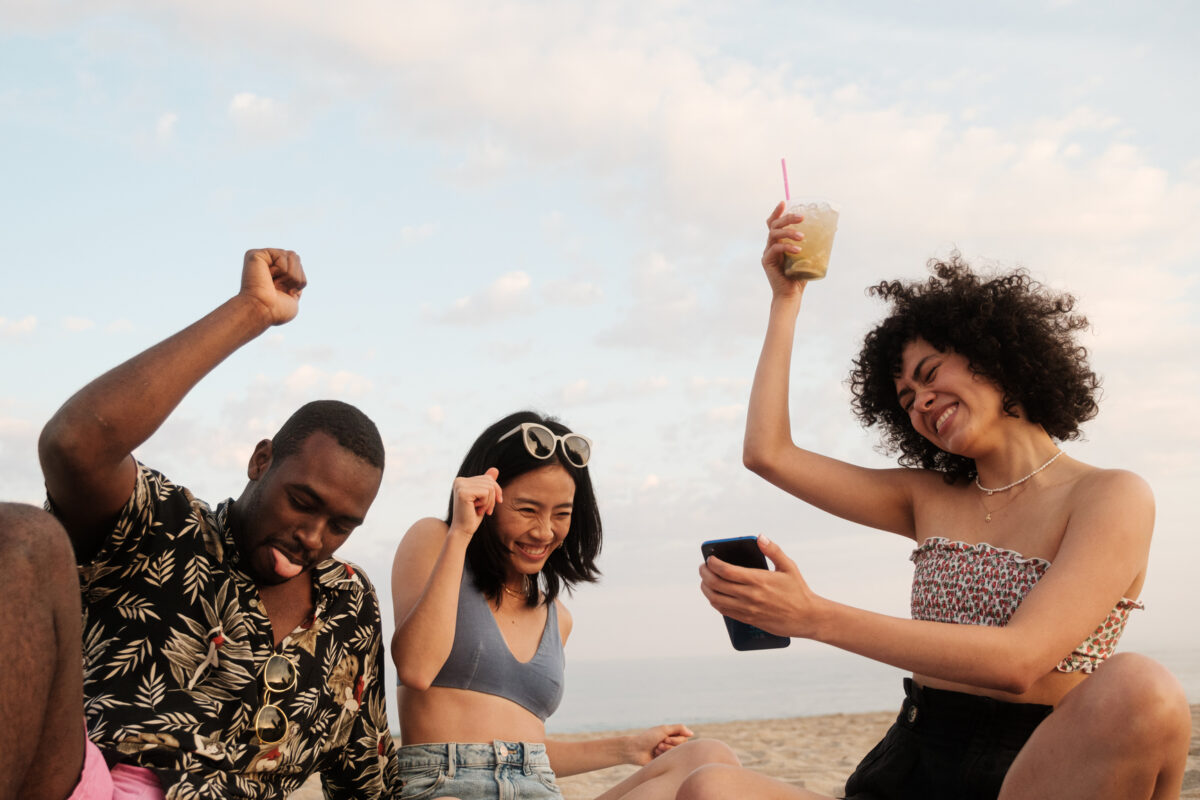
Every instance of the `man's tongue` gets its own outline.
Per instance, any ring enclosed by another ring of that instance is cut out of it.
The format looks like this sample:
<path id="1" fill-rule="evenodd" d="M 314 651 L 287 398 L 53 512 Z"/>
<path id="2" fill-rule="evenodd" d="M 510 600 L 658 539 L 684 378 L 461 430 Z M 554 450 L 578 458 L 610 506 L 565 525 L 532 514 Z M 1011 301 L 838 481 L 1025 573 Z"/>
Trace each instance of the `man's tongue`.
<path id="1" fill-rule="evenodd" d="M 282 553 L 277 549 L 272 547 L 270 551 L 274 561 L 273 566 L 275 573 L 281 577 L 287 579 L 294 577 L 302 571 L 302 567 L 292 562 Z"/>

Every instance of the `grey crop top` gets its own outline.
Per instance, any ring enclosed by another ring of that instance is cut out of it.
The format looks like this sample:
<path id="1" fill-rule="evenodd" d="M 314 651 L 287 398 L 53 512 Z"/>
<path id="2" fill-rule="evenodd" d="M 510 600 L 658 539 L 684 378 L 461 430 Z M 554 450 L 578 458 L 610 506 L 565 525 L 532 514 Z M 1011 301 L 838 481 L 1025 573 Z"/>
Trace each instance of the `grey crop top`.
<path id="1" fill-rule="evenodd" d="M 537 651 L 531 660 L 523 663 L 514 657 L 501 633 L 485 596 L 476 588 L 469 568 L 465 566 L 460 586 L 454 641 L 450 654 L 431 685 L 442 687 L 464 689 L 500 696 L 519 704 L 544 721 L 557 709 L 564 691 L 564 653 L 559 629 L 555 602 L 549 603 L 546 622 Z"/>

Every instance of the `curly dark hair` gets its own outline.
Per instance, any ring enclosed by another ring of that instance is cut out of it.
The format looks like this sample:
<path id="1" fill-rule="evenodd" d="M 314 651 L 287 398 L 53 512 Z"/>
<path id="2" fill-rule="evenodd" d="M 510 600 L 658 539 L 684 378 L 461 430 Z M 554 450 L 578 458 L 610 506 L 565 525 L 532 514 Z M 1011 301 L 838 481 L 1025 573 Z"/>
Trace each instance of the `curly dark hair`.
<path id="1" fill-rule="evenodd" d="M 948 483 L 977 476 L 974 460 L 941 450 L 916 431 L 897 398 L 895 379 L 900 375 L 902 351 L 909 342 L 920 338 L 942 352 L 952 351 L 966 358 L 972 371 L 1001 387 L 1004 410 L 1014 417 L 1019 406 L 1030 421 L 1043 426 L 1050 436 L 1060 441 L 1080 438 L 1080 425 L 1097 414 L 1100 380 L 1088 366 L 1086 349 L 1075 342 L 1074 333 L 1089 326 L 1085 317 L 1074 312 L 1076 300 L 1071 294 L 1057 293 L 1031 278 L 1025 270 L 987 276 L 976 275 L 955 250 L 945 262 L 933 258 L 927 264 L 933 275 L 924 282 L 884 281 L 867 291 L 891 304 L 893 313 L 868 333 L 848 379 L 854 396 L 853 411 L 865 427 L 881 425 L 881 451 L 899 455 L 900 465 L 944 472 Z"/>
<path id="2" fill-rule="evenodd" d="M 499 471 L 501 488 L 519 476 L 554 463 L 563 467 L 573 478 L 575 486 L 570 527 L 561 547 L 553 551 L 540 573 L 540 583 L 547 603 L 554 600 L 563 587 L 570 593 L 576 583 L 596 582 L 601 574 L 595 563 L 602 548 L 602 526 L 588 467 L 575 467 L 563 458 L 558 446 L 550 459 L 540 460 L 527 453 L 520 435 L 501 438 L 525 422 L 539 423 L 560 436 L 572 431 L 555 418 L 526 410 L 508 415 L 486 428 L 471 446 L 457 473 L 459 477 L 478 475 L 495 466 Z M 467 548 L 466 558 L 470 565 L 476 587 L 493 602 L 498 601 L 506 578 L 504 564 L 510 555 L 495 532 L 493 516 L 485 516 Z M 532 607 L 539 603 L 539 582 L 528 582 L 526 604 Z M 454 499 L 452 493 L 445 522 L 450 525 L 453 514 Z"/>

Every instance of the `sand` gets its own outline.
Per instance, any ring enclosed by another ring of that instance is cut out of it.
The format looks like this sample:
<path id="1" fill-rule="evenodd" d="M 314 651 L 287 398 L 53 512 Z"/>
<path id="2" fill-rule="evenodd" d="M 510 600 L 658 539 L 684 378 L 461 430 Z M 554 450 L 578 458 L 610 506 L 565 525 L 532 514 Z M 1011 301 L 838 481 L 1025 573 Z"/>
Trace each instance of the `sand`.
<path id="1" fill-rule="evenodd" d="M 698 736 L 723 740 L 734 749 L 745 766 L 818 793 L 835 796 L 841 791 L 845 779 L 859 760 L 882 735 L 894 719 L 895 711 L 861 714 L 846 714 L 691 725 Z M 559 779 L 565 800 L 591 800 L 635 770 L 633 766 L 621 766 Z M 1192 705 L 1192 740 L 1181 800 L 1200 800 L 1200 705 Z M 323 797 L 315 776 L 304 788 L 291 796 L 292 800 L 319 800 Z M 555 738 L 578 740 L 616 735 L 621 732 L 562 735 Z"/>

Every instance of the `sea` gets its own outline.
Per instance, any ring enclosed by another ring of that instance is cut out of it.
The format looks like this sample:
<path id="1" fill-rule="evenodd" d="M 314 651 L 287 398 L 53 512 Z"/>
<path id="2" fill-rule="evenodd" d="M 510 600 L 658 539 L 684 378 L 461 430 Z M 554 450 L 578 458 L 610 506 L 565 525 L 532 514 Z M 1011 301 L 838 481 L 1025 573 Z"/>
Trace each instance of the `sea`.
<path id="1" fill-rule="evenodd" d="M 790 648 L 689 657 L 568 661 L 565 696 L 557 712 L 547 722 L 548 733 L 571 733 L 637 728 L 672 722 L 696 723 L 899 710 L 904 672 L 852 654 L 808 642 L 794 642 Z M 1200 703 L 1200 647 L 1181 647 L 1173 651 L 1142 651 L 1166 665 L 1182 683 L 1191 703 Z"/>

